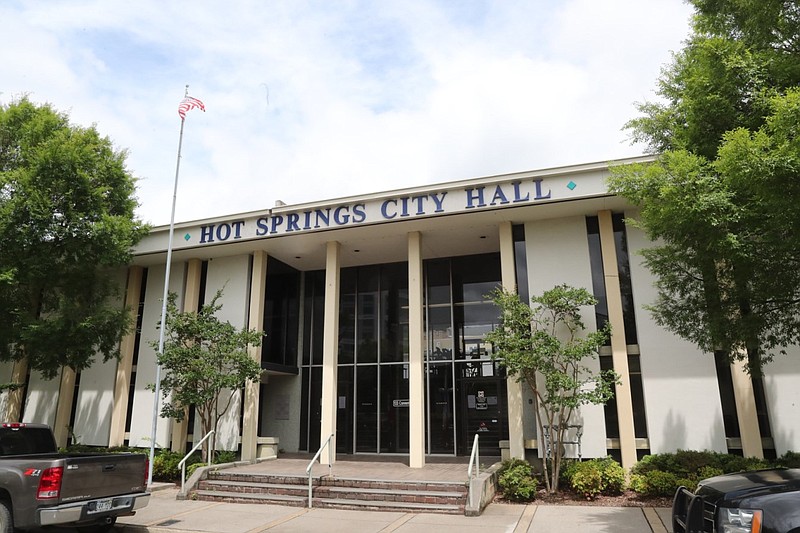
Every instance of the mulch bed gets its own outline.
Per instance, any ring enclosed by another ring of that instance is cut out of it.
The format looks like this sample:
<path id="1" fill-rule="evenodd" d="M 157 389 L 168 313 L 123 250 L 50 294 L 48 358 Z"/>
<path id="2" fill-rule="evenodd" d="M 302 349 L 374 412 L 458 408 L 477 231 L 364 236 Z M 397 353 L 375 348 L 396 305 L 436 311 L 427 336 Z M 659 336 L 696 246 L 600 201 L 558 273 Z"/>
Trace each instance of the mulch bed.
<path id="1" fill-rule="evenodd" d="M 651 497 L 645 498 L 632 491 L 626 491 L 619 495 L 600 495 L 592 501 L 569 491 L 562 491 L 557 494 L 549 494 L 544 490 L 539 490 L 533 503 L 540 505 L 568 505 L 610 507 L 660 507 L 671 508 L 673 499 L 664 497 Z M 504 499 L 499 493 L 495 498 L 495 503 L 515 504 L 520 503 Z"/>

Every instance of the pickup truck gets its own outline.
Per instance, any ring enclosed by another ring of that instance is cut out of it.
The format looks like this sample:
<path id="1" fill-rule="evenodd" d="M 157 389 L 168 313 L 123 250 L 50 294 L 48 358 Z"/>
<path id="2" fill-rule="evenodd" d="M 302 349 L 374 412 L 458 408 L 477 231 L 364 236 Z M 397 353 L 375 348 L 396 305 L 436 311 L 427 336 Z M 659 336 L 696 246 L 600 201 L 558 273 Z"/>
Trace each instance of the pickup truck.
<path id="1" fill-rule="evenodd" d="M 672 519 L 673 533 L 800 533 L 800 469 L 769 469 L 716 476 L 702 481 L 694 494 L 683 486 L 678 489 L 673 500 Z"/>
<path id="2" fill-rule="evenodd" d="M 43 424 L 5 423 L 0 425 L 0 533 L 11 533 L 15 531 L 54 525 L 75 527 L 82 532 L 110 531 L 118 516 L 128 516 L 148 504 L 150 495 L 146 490 L 148 467 L 146 455 L 134 453 L 112 454 L 67 454 L 58 452 L 51 429 Z"/>

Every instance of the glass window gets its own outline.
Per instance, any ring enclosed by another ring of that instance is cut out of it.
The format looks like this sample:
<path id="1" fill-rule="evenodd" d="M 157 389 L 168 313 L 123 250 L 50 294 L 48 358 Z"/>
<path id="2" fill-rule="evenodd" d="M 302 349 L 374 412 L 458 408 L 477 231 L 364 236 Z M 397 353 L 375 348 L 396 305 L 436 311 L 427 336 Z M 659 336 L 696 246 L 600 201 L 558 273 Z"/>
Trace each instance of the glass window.
<path id="1" fill-rule="evenodd" d="M 354 397 L 354 366 L 349 365 L 345 366 L 339 366 L 337 372 L 337 405 L 336 448 L 338 453 L 351 453 L 353 448 L 353 432 L 355 420 Z"/>
<path id="2" fill-rule="evenodd" d="M 356 452 L 363 452 L 376 453 L 378 449 L 377 441 L 378 431 L 378 365 L 358 365 L 355 370 L 356 384 Z"/>
<path id="3" fill-rule="evenodd" d="M 519 224 L 512 226 L 512 232 L 514 244 L 514 249 L 515 271 L 516 276 L 517 292 L 523 302 L 529 302 L 530 296 L 528 283 L 527 252 L 525 237 L 524 225 Z"/>
<path id="4" fill-rule="evenodd" d="M 631 345 L 638 343 L 635 315 L 630 266 L 624 217 L 622 214 L 614 214 L 612 217 L 618 268 L 619 279 L 623 310 L 623 317 L 625 329 L 626 344 Z"/>
<path id="5" fill-rule="evenodd" d="M 587 231 L 592 281 L 592 292 L 594 296 L 598 301 L 595 307 L 596 325 L 597 329 L 600 330 L 605 327 L 609 319 L 602 256 L 602 251 L 599 232 L 599 222 L 598 217 L 586 217 Z M 606 345 L 610 345 L 610 339 L 606 339 Z"/>
<path id="6" fill-rule="evenodd" d="M 318 365 L 322 364 L 323 353 L 322 352 L 323 342 L 325 271 L 309 271 L 304 274 L 304 282 L 305 286 L 303 328 L 303 365 L 311 364 Z"/>
<path id="7" fill-rule="evenodd" d="M 297 367 L 298 336 L 300 317 L 299 311 L 300 283 L 301 275 L 299 271 L 271 257 L 268 260 L 263 326 L 264 334 L 262 341 L 262 363 L 290 367 Z"/>
<path id="8" fill-rule="evenodd" d="M 385 453 L 407 453 L 409 449 L 409 387 L 408 364 L 385 364 L 380 366 L 380 407 L 381 411 L 380 428 L 380 452 Z"/>
<path id="9" fill-rule="evenodd" d="M 352 364 L 355 360 L 356 305 L 357 297 L 357 276 L 358 270 L 354 268 L 341 269 L 340 276 L 339 337 L 339 347 L 338 360 L 339 364 Z"/>
<path id="10" fill-rule="evenodd" d="M 356 318 L 356 362 L 361 363 L 373 363 L 378 361 L 378 352 L 380 301 L 379 297 L 380 283 L 380 267 L 372 266 L 370 267 L 359 267 L 358 272 L 358 282 Z"/>
<path id="11" fill-rule="evenodd" d="M 408 361 L 408 270 L 405 262 L 389 265 L 385 265 L 381 268 L 380 295 L 380 361 L 385 362 L 399 362 Z"/>

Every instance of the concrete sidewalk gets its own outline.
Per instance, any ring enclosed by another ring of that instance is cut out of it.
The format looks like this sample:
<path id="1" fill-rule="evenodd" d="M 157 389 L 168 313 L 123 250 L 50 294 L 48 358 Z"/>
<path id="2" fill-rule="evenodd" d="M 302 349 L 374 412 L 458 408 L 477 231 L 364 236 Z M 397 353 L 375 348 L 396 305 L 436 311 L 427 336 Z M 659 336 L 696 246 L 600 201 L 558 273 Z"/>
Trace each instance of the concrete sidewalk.
<path id="1" fill-rule="evenodd" d="M 568 532 L 573 533 L 669 533 L 669 509 L 574 506 L 554 506 L 490 504 L 480 517 L 440 514 L 312 509 L 271 505 L 222 503 L 187 500 L 176 500 L 177 489 L 171 487 L 154 491 L 148 506 L 132 517 L 119 518 L 116 530 L 128 533 L 173 533 L 196 532 L 222 533 L 293 532 L 357 533 L 390 532 L 409 533 L 414 532 L 435 533 L 487 533 L 491 532 L 526 533 Z"/>

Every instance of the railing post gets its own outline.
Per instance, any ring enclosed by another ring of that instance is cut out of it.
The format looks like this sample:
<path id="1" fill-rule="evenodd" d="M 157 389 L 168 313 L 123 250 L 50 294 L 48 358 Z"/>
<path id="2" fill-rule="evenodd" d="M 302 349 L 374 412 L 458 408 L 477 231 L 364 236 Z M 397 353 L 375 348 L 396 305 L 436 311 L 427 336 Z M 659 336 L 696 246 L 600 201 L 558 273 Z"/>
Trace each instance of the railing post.
<path id="1" fill-rule="evenodd" d="M 474 509 L 473 494 L 473 464 L 475 464 L 475 477 L 479 477 L 479 464 L 480 460 L 479 451 L 479 434 L 476 433 L 474 437 L 472 449 L 468 468 L 469 500 L 470 507 Z"/>
<path id="2" fill-rule="evenodd" d="M 178 465 L 181 469 L 181 494 L 185 496 L 185 464 L 188 458 L 216 431 L 210 430 L 183 458 Z M 213 451 L 210 446 L 208 457 L 208 466 L 211 466 Z"/>
<path id="3" fill-rule="evenodd" d="M 306 471 L 308 475 L 308 508 L 312 508 L 312 472 L 313 466 L 320 456 L 325 446 L 328 446 L 328 457 L 329 477 L 332 477 L 332 451 L 330 443 L 335 434 L 331 434 L 320 447 L 313 458 L 308 465 Z"/>

